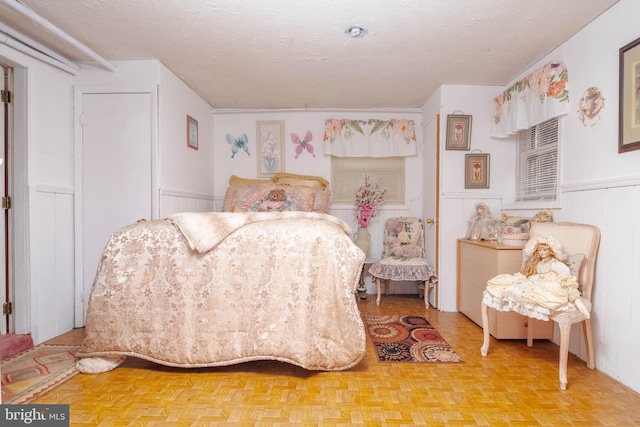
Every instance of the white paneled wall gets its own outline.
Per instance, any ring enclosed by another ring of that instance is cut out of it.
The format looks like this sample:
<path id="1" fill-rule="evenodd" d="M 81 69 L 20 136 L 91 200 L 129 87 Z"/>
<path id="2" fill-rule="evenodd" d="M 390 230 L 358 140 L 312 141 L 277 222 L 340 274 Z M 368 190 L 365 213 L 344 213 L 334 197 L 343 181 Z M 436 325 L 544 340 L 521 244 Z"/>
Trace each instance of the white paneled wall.
<path id="1" fill-rule="evenodd" d="M 209 212 L 216 211 L 214 203 L 213 196 L 173 190 L 163 189 L 160 192 L 160 218 L 165 218 L 175 213 L 186 212 Z"/>
<path id="2" fill-rule="evenodd" d="M 640 352 L 640 335 L 636 332 L 640 317 L 633 308 L 640 302 L 640 263 L 636 262 L 640 248 L 640 219 L 637 214 L 640 210 L 640 185 L 599 188 L 563 193 L 563 209 L 557 220 L 586 223 L 598 226 L 601 230 L 601 241 L 598 257 L 593 297 L 592 324 L 595 346 L 596 368 L 623 382 L 636 390 L 640 389 L 640 371 L 630 368 L 629 361 L 635 360 Z M 580 326 L 576 324 L 572 330 L 570 350 L 584 360 L 586 356 Z"/>
<path id="3" fill-rule="evenodd" d="M 40 186 L 31 192 L 30 203 L 32 216 L 31 241 L 32 255 L 31 259 L 32 283 L 39 284 L 37 289 L 31 289 L 30 295 L 32 318 L 32 333 L 34 342 L 40 343 L 73 329 L 74 325 L 74 301 L 71 297 L 74 293 L 74 266 L 73 259 L 67 255 L 73 252 L 74 245 L 73 198 L 73 190 L 69 188 L 46 187 Z"/>

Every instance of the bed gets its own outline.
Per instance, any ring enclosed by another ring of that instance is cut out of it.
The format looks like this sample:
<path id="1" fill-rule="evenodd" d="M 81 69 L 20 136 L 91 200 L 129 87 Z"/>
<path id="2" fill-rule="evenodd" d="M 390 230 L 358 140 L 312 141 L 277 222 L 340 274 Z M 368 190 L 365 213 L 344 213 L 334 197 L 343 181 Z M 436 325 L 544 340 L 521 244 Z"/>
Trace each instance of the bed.
<path id="1" fill-rule="evenodd" d="M 354 367 L 364 356 L 366 337 L 355 295 L 365 255 L 350 239 L 351 229 L 344 221 L 322 211 L 328 189 L 322 186 L 307 194 L 295 184 L 275 184 L 305 195 L 308 204 L 299 210 L 301 200 L 292 201 L 282 210 L 265 210 L 282 205 L 264 202 L 274 183 L 236 182 L 229 186 L 224 201 L 226 212 L 180 213 L 165 219 L 139 221 L 113 233 L 103 252 L 91 293 L 85 326 L 85 338 L 77 354 L 77 370 L 86 373 L 97 373 L 115 369 L 128 355 L 168 366 L 188 368 L 222 366 L 258 360 L 272 360 L 290 363 L 309 370 L 339 371 Z M 261 186 L 262 198 L 242 187 Z"/>

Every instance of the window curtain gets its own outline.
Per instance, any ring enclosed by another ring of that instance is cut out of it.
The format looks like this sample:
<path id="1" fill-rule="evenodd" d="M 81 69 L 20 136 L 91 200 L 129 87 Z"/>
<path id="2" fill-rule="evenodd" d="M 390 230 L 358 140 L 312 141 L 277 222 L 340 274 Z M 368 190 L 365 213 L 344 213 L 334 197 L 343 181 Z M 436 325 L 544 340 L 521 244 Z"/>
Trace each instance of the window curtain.
<path id="1" fill-rule="evenodd" d="M 505 138 L 522 130 L 529 128 L 552 118 L 569 113 L 568 73 L 564 62 L 549 62 L 517 82 L 499 95 L 494 100 L 494 106 L 495 110 L 491 130 L 491 137 Z"/>
<path id="2" fill-rule="evenodd" d="M 418 154 L 413 120 L 400 120 L 392 119 L 387 121 L 375 119 L 363 120 L 341 119 L 325 119 L 324 154 L 340 157 L 379 157 L 410 156 Z"/>

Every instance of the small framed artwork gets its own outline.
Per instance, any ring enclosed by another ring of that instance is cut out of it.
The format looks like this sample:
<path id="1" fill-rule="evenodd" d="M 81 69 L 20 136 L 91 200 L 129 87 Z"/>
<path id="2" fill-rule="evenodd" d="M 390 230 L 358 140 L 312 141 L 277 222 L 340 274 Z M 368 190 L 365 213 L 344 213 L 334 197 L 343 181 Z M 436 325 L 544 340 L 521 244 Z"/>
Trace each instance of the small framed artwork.
<path id="1" fill-rule="evenodd" d="M 256 124 L 257 145 L 258 177 L 273 177 L 276 173 L 284 171 L 284 156 L 285 152 L 284 141 L 284 121 L 258 121 Z"/>
<path id="2" fill-rule="evenodd" d="M 187 146 L 193 149 L 198 150 L 198 121 L 191 116 L 187 115 Z"/>
<path id="3" fill-rule="evenodd" d="M 465 188 L 489 188 L 490 170 L 490 154 L 465 154 Z"/>
<path id="4" fill-rule="evenodd" d="M 630 151 L 640 149 L 640 38 L 620 48 L 619 57 L 619 137 L 618 152 L 621 153 Z"/>
<path id="5" fill-rule="evenodd" d="M 446 147 L 447 150 L 469 150 L 470 148 L 472 117 L 471 115 L 447 115 L 447 122 Z"/>

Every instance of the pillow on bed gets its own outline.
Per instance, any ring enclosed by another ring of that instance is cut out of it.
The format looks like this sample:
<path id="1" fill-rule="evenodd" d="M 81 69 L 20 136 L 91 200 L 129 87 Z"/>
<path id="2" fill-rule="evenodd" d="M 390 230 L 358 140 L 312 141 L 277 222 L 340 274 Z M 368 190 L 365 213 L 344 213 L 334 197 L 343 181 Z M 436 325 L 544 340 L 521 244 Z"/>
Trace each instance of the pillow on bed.
<path id="1" fill-rule="evenodd" d="M 316 195 L 314 199 L 314 202 L 312 210 L 315 212 L 329 214 L 329 209 L 331 202 L 331 192 L 329 188 L 325 187 L 326 188 L 316 190 Z"/>
<path id="2" fill-rule="evenodd" d="M 282 172 L 279 172 L 272 178 L 275 183 L 281 184 L 298 186 L 302 186 L 314 188 L 322 189 L 328 186 L 328 181 L 323 178 L 319 176 L 300 175 Z"/>
<path id="3" fill-rule="evenodd" d="M 269 179 L 259 179 L 243 178 L 233 175 L 229 178 L 229 185 L 239 184 L 241 185 L 264 184 L 270 184 L 274 182 L 273 180 Z"/>
<path id="4" fill-rule="evenodd" d="M 298 187 L 283 185 L 274 185 L 272 189 L 264 185 L 245 196 L 241 211 L 249 212 L 261 212 L 302 211 L 311 212 L 316 190 L 308 187 Z M 271 196 L 275 193 L 280 197 L 275 198 Z"/>

